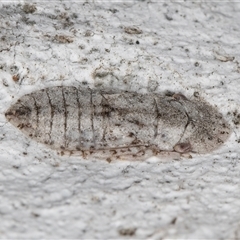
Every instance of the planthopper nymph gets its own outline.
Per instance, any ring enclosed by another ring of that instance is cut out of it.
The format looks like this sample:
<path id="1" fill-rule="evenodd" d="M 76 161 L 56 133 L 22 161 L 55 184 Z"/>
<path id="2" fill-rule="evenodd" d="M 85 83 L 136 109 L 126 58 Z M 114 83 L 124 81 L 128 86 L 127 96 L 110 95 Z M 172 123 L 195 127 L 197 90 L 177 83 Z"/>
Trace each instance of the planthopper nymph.
<path id="1" fill-rule="evenodd" d="M 18 128 L 25 134 L 31 138 L 41 143 L 48 145 L 52 148 L 64 152 L 108 152 L 112 157 L 129 154 L 134 160 L 134 156 L 144 156 L 147 150 L 151 150 L 152 154 L 156 156 L 159 152 L 198 153 L 206 153 L 215 149 L 225 142 L 230 133 L 230 129 L 229 125 L 218 111 L 199 97 L 189 99 L 180 93 L 164 94 L 148 93 L 144 94 L 122 91 L 107 91 L 84 88 L 78 88 L 71 86 L 61 86 L 57 87 L 50 87 L 25 95 L 9 108 L 5 114 L 8 121 Z"/>

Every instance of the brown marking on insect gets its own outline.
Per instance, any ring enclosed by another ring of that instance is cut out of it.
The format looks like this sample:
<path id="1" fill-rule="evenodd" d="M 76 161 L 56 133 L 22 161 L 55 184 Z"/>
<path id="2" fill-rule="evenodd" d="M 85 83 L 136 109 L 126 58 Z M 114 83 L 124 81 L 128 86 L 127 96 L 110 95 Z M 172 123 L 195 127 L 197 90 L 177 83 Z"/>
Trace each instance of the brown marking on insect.
<path id="1" fill-rule="evenodd" d="M 172 97 L 177 100 L 182 100 L 180 99 L 184 100 L 188 100 L 186 96 L 180 93 L 176 93 L 178 94 L 173 94 L 173 96 Z"/>
<path id="2" fill-rule="evenodd" d="M 179 143 L 174 146 L 174 150 L 177 152 L 181 153 L 185 153 L 190 152 L 192 148 L 191 149 L 191 144 L 188 142 L 184 143 Z"/>
<path id="3" fill-rule="evenodd" d="M 111 155 L 116 155 L 117 153 L 117 151 L 115 150 L 111 150 L 109 151 L 113 154 Z"/>

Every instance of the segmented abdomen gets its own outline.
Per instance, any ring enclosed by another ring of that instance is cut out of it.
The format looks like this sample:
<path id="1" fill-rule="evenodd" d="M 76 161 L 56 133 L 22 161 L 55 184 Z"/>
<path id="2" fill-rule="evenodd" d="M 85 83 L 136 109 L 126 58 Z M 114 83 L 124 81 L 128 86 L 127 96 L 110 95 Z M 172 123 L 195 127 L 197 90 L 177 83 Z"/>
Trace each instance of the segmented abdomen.
<path id="1" fill-rule="evenodd" d="M 37 141 L 48 144 L 57 149 L 75 150 L 94 149 L 105 149 L 127 147 L 143 145 L 147 146 L 152 145 L 161 146 L 161 149 L 172 150 L 172 148 L 179 140 L 184 130 L 184 127 L 187 121 L 186 116 L 183 112 L 174 107 L 162 97 L 156 95 L 127 93 L 105 93 L 88 89 L 78 89 L 74 87 L 53 87 L 37 91 L 27 96 L 32 99 L 34 105 L 33 109 L 35 116 L 35 129 L 32 135 Z"/>

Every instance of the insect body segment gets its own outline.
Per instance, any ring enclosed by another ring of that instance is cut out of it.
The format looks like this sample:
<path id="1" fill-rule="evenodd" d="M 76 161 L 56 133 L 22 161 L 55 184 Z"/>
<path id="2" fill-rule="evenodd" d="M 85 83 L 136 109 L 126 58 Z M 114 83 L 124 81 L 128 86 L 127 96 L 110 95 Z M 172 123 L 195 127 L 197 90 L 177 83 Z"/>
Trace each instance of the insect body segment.
<path id="1" fill-rule="evenodd" d="M 211 151 L 223 143 L 231 132 L 229 126 L 218 111 L 200 99 L 189 100 L 183 94 L 174 94 L 171 96 L 167 96 L 159 94 L 140 94 L 120 91 L 116 92 L 109 92 L 98 90 L 92 90 L 87 88 L 65 87 L 61 86 L 59 87 L 52 87 L 37 91 L 22 97 L 5 113 L 6 117 L 12 124 L 20 129 L 28 136 L 41 143 L 46 144 L 55 149 L 71 151 L 92 150 L 107 150 L 149 147 L 161 151 L 176 151 L 182 153 L 192 151 L 192 152 L 203 153 Z"/>

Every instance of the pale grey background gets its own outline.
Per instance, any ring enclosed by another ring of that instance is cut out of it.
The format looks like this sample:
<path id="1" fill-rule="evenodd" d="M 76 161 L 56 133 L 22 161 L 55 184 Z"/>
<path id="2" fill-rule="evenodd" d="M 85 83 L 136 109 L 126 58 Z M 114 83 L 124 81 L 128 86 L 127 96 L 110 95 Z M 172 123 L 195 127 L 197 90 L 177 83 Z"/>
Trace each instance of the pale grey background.
<path id="1" fill-rule="evenodd" d="M 32 2 L 27 5 L 27 1 L 2 2 L 0 10 L 0 114 L 0 232 L 1 238 L 143 238 L 163 239 L 170 238 L 204 238 L 213 239 L 239 238 L 240 234 L 239 141 L 239 101 L 240 91 L 239 78 L 240 4 L 233 1 L 225 2 L 156 2 L 150 1 L 104 2 L 60 1 Z M 55 85 L 78 85 L 94 87 L 111 87 L 143 92 L 151 91 L 160 92 L 167 90 L 181 92 L 187 96 L 197 92 L 209 102 L 217 106 L 232 126 L 233 132 L 230 138 L 220 149 L 205 155 L 196 155 L 192 154 L 192 158 L 172 159 L 167 160 L 152 158 L 143 162 L 135 161 L 114 161 L 110 163 L 92 158 L 87 160 L 77 157 L 60 156 L 54 151 L 25 137 L 22 133 L 5 121 L 4 112 L 18 97 L 35 90 Z"/>

